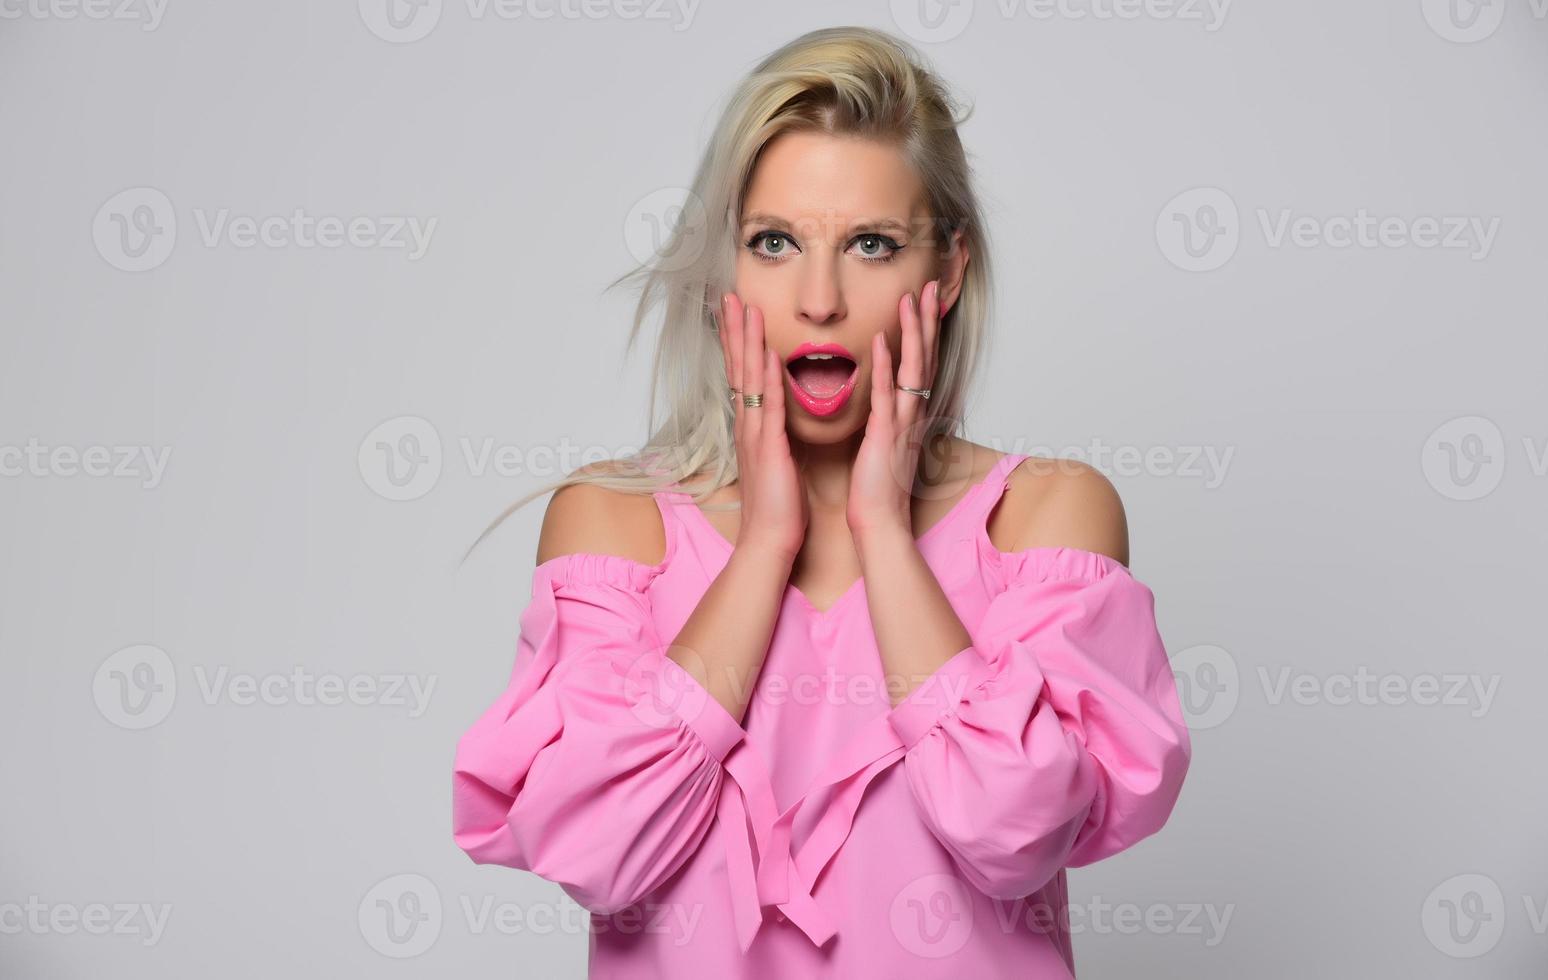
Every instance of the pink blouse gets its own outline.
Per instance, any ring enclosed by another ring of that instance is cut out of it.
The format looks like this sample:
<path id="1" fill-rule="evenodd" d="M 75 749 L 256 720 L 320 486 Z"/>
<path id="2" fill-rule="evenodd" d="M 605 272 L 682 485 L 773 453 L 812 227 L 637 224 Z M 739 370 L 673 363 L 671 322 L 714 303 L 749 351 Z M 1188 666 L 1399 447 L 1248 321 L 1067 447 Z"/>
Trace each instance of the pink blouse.
<path id="1" fill-rule="evenodd" d="M 1086 865 L 1126 849 L 1162 828 L 1179 794 L 1192 751 L 1150 590 L 1110 557 L 1064 546 L 1000 553 L 987 536 L 987 520 L 1023 455 L 1008 454 L 917 542 L 973 640 L 895 707 L 890 705 L 862 579 L 823 612 L 790 585 L 742 725 L 665 651 L 733 550 L 685 492 L 655 493 L 667 532 L 666 554 L 658 565 L 590 552 L 561 556 L 537 565 L 509 686 L 457 743 L 453 781 L 453 838 L 474 861 L 525 869 L 554 882 L 591 913 L 591 978 L 1072 978 L 1065 867 Z"/>

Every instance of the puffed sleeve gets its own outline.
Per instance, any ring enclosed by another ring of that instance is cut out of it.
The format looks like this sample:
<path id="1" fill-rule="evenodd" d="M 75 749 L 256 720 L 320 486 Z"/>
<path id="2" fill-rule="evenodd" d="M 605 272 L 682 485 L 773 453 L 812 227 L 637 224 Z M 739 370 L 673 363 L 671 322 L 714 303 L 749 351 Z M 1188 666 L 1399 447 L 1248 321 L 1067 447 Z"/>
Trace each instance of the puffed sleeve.
<path id="1" fill-rule="evenodd" d="M 1005 555 L 1006 588 L 992 599 L 973 641 L 892 709 L 888 719 L 907 748 L 903 761 L 907 782 L 927 824 L 970 883 L 991 897 L 1008 899 L 1032 894 L 1064 867 L 1083 866 L 1121 851 L 1161 829 L 1177 800 L 1192 751 L 1170 664 L 1155 622 L 1153 593 L 1115 559 L 1079 549 L 1044 548 Z"/>
<path id="2" fill-rule="evenodd" d="M 638 902 L 678 870 L 699 845 L 715 816 L 724 771 L 718 758 L 744 734 L 734 719 L 688 672 L 668 657 L 651 618 L 645 586 L 659 570 L 612 555 L 574 554 L 544 562 L 535 571 L 531 601 L 521 616 L 518 649 L 508 687 L 458 740 L 454 760 L 452 822 L 455 842 L 475 861 L 524 869 L 557 883 L 584 908 L 608 915 Z"/>

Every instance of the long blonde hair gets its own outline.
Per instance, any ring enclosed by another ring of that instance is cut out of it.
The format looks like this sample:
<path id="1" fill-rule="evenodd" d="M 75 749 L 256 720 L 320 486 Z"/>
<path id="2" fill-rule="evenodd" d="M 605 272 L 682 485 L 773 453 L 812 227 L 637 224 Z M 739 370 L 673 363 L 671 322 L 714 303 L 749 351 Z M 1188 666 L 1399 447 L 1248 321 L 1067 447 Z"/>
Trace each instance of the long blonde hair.
<path id="1" fill-rule="evenodd" d="M 572 484 L 590 483 L 630 493 L 651 494 L 704 472 L 695 501 L 737 480 L 733 414 L 715 320 L 720 295 L 733 289 L 742 200 L 762 148 L 779 135 L 798 131 L 860 137 L 897 145 L 922 181 L 937 246 L 944 250 L 958 230 L 970 256 L 960 294 L 940 326 L 936 375 L 920 438 L 960 433 L 965 396 L 986 349 L 991 282 L 987 234 L 958 128 L 968 117 L 911 45 L 880 30 L 847 26 L 814 30 L 770 53 L 735 89 L 698 164 L 682 219 L 651 259 L 607 286 L 638 282 L 640 294 L 625 352 L 632 349 L 652 308 L 664 305 L 664 323 L 654 357 L 648 423 L 651 435 L 638 453 L 611 461 L 612 465 L 584 467 L 521 498 L 496 517 L 468 550 L 468 554 L 508 516 L 535 498 Z M 654 421 L 658 396 L 663 396 L 668 414 L 659 428 Z"/>

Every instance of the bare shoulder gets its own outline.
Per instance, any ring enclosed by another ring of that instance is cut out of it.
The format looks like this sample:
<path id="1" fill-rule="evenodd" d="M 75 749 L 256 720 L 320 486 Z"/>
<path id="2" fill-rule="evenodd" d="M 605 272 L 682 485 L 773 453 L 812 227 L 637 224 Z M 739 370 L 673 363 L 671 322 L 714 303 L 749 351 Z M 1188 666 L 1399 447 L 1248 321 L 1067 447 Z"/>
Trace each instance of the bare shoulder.
<path id="1" fill-rule="evenodd" d="M 536 560 L 538 564 L 566 555 L 580 553 L 613 555 L 653 566 L 664 559 L 666 547 L 665 532 L 656 503 L 650 495 L 619 491 L 588 483 L 578 483 L 559 488 L 550 498 L 541 528 Z M 608 460 L 582 467 L 577 473 L 608 473 L 613 464 Z"/>
<path id="2" fill-rule="evenodd" d="M 1032 456 L 1021 462 L 1012 472 L 1004 503 L 1013 551 L 1039 547 L 1067 547 L 1106 555 L 1127 566 L 1129 561 L 1129 544 L 1125 510 L 1117 490 L 1103 473 L 1086 463 L 1072 459 Z"/>

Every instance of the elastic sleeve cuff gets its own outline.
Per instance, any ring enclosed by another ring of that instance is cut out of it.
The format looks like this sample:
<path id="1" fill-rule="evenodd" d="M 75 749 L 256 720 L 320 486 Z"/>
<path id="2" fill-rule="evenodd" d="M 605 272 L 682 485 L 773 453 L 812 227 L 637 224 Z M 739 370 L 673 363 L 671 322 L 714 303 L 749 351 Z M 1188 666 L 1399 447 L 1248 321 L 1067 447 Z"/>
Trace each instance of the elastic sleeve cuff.
<path id="1" fill-rule="evenodd" d="M 661 655 L 657 669 L 652 672 L 648 693 L 654 700 L 655 707 L 674 716 L 700 737 L 712 756 L 722 763 L 726 756 L 745 735 L 745 731 L 718 700 L 688 671 L 670 657 Z"/>
<path id="2" fill-rule="evenodd" d="M 908 748 L 912 748 L 927 732 L 956 707 L 966 693 L 990 675 L 992 668 L 975 646 L 970 645 L 953 656 L 889 712 L 888 719 L 893 729 Z"/>

